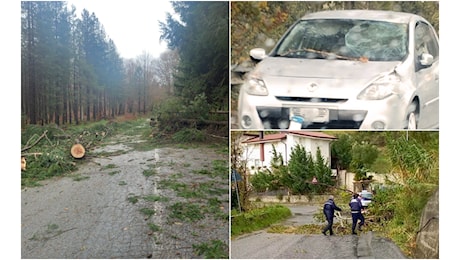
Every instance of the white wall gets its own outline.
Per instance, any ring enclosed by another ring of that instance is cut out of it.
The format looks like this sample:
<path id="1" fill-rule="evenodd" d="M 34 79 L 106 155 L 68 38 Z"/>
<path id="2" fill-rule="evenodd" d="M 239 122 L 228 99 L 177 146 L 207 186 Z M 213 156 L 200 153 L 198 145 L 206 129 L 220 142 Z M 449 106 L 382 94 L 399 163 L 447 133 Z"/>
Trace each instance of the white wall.
<path id="1" fill-rule="evenodd" d="M 317 148 L 319 147 L 323 158 L 329 167 L 331 166 L 331 157 L 330 159 L 331 154 L 330 145 L 331 141 L 330 140 L 318 139 L 309 138 L 293 135 L 288 135 L 287 138 L 287 142 L 289 145 L 288 152 L 289 150 L 289 154 L 293 148 L 294 149 L 297 144 L 299 144 L 306 148 L 305 149 L 307 153 L 311 153 L 313 159 L 316 160 L 316 156 Z"/>
<path id="2" fill-rule="evenodd" d="M 247 144 L 243 147 L 245 147 L 245 151 L 243 155 L 247 162 L 247 166 L 250 170 L 251 173 L 254 173 L 258 169 L 269 168 L 273 157 L 272 148 L 273 150 L 273 145 L 278 153 L 282 153 L 283 159 L 286 159 L 285 153 L 286 151 L 286 145 L 283 143 L 278 141 L 276 142 L 264 143 L 264 160 L 262 161 L 260 152 L 261 148 L 261 144 L 257 143 L 258 144 Z"/>

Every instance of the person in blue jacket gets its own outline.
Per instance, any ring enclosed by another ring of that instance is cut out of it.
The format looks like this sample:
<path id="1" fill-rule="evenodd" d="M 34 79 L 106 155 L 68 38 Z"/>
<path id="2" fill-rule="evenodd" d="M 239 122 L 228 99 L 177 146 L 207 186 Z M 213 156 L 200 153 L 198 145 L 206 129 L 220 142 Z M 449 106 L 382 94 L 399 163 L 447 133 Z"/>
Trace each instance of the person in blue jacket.
<path id="1" fill-rule="evenodd" d="M 358 194 L 354 193 L 352 198 L 349 204 L 351 212 L 352 218 L 352 234 L 354 235 L 358 235 L 355 231 L 358 220 L 360 220 L 358 230 L 362 231 L 361 227 L 364 225 L 364 216 L 363 216 L 361 211 L 363 207 L 362 206 L 361 201 L 358 197 Z"/>
<path id="2" fill-rule="evenodd" d="M 322 230 L 322 232 L 324 235 L 328 235 L 325 233 L 329 230 L 330 235 L 332 236 L 333 234 L 333 229 L 332 231 L 334 212 L 335 210 L 340 211 L 342 211 L 342 209 L 336 206 L 335 202 L 334 201 L 334 196 L 331 195 L 327 201 L 325 203 L 323 207 L 323 212 L 325 216 L 328 223 L 326 227 Z"/>

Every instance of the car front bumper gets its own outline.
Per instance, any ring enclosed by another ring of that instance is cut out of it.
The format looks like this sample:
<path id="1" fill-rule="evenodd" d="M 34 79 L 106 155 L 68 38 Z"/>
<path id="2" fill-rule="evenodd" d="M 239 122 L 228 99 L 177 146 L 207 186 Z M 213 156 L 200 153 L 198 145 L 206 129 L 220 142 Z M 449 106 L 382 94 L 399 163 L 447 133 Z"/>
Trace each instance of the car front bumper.
<path id="1" fill-rule="evenodd" d="M 239 127 L 242 129 L 288 129 L 290 125 L 290 119 L 293 115 L 293 111 L 309 109 L 313 111 L 321 110 L 326 112 L 325 120 L 307 120 L 302 123 L 301 129 L 355 129 L 368 130 L 391 129 L 403 129 L 405 126 L 407 109 L 408 105 L 398 95 L 394 94 L 382 100 L 342 100 L 335 102 L 313 102 L 283 101 L 271 96 L 259 96 L 249 95 L 241 90 L 239 98 Z"/>

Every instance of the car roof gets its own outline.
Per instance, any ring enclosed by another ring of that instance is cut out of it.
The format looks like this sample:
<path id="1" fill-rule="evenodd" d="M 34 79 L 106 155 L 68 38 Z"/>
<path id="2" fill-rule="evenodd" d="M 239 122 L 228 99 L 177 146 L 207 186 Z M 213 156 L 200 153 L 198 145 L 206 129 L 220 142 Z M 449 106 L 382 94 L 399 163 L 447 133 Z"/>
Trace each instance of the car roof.
<path id="1" fill-rule="evenodd" d="M 361 19 L 368 20 L 385 21 L 399 23 L 408 23 L 412 20 L 426 20 L 418 15 L 410 13 L 398 12 L 393 11 L 375 10 L 361 10 L 355 9 L 353 10 L 337 10 L 323 11 L 312 13 L 308 13 L 303 16 L 300 20 L 315 19 Z"/>

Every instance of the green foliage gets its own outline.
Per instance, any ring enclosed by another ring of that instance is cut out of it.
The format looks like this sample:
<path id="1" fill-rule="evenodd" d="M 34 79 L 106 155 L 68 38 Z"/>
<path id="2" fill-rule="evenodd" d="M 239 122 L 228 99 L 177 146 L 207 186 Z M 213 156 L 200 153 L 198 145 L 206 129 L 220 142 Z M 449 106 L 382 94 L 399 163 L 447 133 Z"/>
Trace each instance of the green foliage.
<path id="1" fill-rule="evenodd" d="M 177 202 L 172 205 L 167 207 L 171 212 L 169 217 L 173 219 L 177 219 L 182 221 L 186 221 L 193 222 L 203 219 L 205 217 L 203 213 L 200 209 L 200 206 L 196 204 L 187 203 L 183 202 Z"/>
<path id="2" fill-rule="evenodd" d="M 374 227 L 375 231 L 379 231 L 385 236 L 390 237 L 403 251 L 406 255 L 411 256 L 414 252 L 414 248 L 416 236 L 419 230 L 421 214 L 428 200 L 438 188 L 437 185 L 425 183 L 410 182 L 404 185 L 399 185 L 395 184 L 384 188 L 378 189 L 375 194 L 374 201 L 369 207 L 370 213 L 375 216 L 378 216 L 378 225 Z"/>
<path id="3" fill-rule="evenodd" d="M 232 214 L 232 218 L 231 233 L 232 236 L 237 236 L 245 233 L 249 233 L 255 231 L 263 229 L 273 224 L 283 220 L 291 216 L 292 214 L 290 210 L 286 207 L 282 205 L 274 205 L 261 208 L 253 209 L 248 212 L 240 214 Z"/>
<path id="4" fill-rule="evenodd" d="M 331 148 L 331 156 L 337 158 L 338 162 L 337 163 L 339 168 L 342 169 L 348 169 L 352 161 L 353 156 L 352 155 L 353 139 L 351 135 L 347 133 L 339 133 L 337 136 L 337 140 L 332 143 Z"/>
<path id="5" fill-rule="evenodd" d="M 379 154 L 378 149 L 374 145 L 366 143 L 355 143 L 352 148 L 352 159 L 351 164 L 352 170 L 354 170 L 356 174 L 355 176 L 355 180 L 362 180 L 367 178 L 366 174 L 371 168 L 373 164 L 377 158 Z"/>
<path id="6" fill-rule="evenodd" d="M 225 243 L 219 240 L 213 240 L 208 243 L 206 242 L 197 245 L 193 245 L 196 254 L 200 256 L 204 256 L 205 259 L 227 259 L 229 258 L 228 245 Z"/>
<path id="7" fill-rule="evenodd" d="M 172 138 L 174 142 L 181 143 L 200 142 L 206 141 L 206 137 L 204 133 L 196 129 L 182 129 L 175 133 Z"/>
<path id="8" fill-rule="evenodd" d="M 290 159 L 288 163 L 288 176 L 286 176 L 284 183 L 289 187 L 294 194 L 303 194 L 307 193 L 310 189 L 309 184 L 305 182 L 312 180 L 313 176 L 309 179 L 310 171 L 313 167 L 313 162 L 311 154 L 307 154 L 307 153 L 304 147 L 300 145 L 296 145 L 292 151 L 291 150 Z"/>
<path id="9" fill-rule="evenodd" d="M 154 175 L 158 173 L 156 171 L 155 169 L 146 169 L 148 170 L 143 170 L 143 174 L 145 177 L 149 177 Z"/>
<path id="10" fill-rule="evenodd" d="M 126 199 L 130 202 L 130 203 L 135 204 L 139 201 L 139 196 L 131 196 Z"/>
<path id="11" fill-rule="evenodd" d="M 228 91 L 229 75 L 228 71 L 229 35 L 228 27 L 229 17 L 228 2 L 192 2 L 172 1 L 173 10 L 180 16 L 180 21 L 176 19 L 169 13 L 165 23 L 160 23 L 160 28 L 162 32 L 161 39 L 166 41 L 170 49 L 177 49 L 180 57 L 180 62 L 177 73 L 175 75 L 175 87 L 176 93 L 187 101 L 191 100 L 196 96 L 205 92 L 207 102 L 216 108 L 228 108 Z"/>
<path id="12" fill-rule="evenodd" d="M 53 122 L 57 124 L 78 123 L 80 119 L 77 112 L 85 110 L 86 120 L 94 119 L 105 111 L 98 111 L 98 105 L 113 109 L 119 105 L 115 100 L 120 97 L 120 86 L 123 79 L 123 65 L 112 40 L 108 38 L 94 13 L 90 15 L 85 9 L 78 19 L 74 9 L 70 9 L 65 1 L 23 1 L 21 5 L 21 52 L 23 81 L 22 82 L 22 112 L 29 124 L 47 124 Z M 71 99 L 72 107 L 68 106 Z M 78 84 L 79 87 L 70 87 Z M 81 100 L 77 99 L 80 95 Z"/>
<path id="13" fill-rule="evenodd" d="M 60 128 L 54 124 L 42 126 L 34 125 L 29 125 L 24 128 L 21 134 L 21 150 L 27 161 L 27 169 L 21 172 L 21 185 L 26 186 L 37 185 L 37 181 L 43 180 L 56 176 L 61 176 L 72 172 L 77 169 L 79 164 L 85 162 L 85 157 L 81 159 L 76 159 L 71 156 L 70 151 L 71 147 L 77 141 L 85 147 L 98 145 L 103 142 L 105 138 L 117 134 L 120 132 L 126 133 L 126 129 L 142 129 L 146 122 L 145 118 L 129 121 L 113 123 L 105 120 L 93 123 L 82 124 L 65 128 Z M 102 169 L 113 169 L 115 165 L 109 164 Z M 110 175 L 116 174 L 116 171 L 111 171 Z M 90 154 L 88 150 L 85 153 Z"/>
<path id="14" fill-rule="evenodd" d="M 155 214 L 155 210 L 150 208 L 143 208 L 139 210 L 141 211 L 140 212 L 147 216 L 147 218 L 149 218 Z"/>
<path id="15" fill-rule="evenodd" d="M 409 180 L 413 179 L 422 182 L 426 182 L 437 183 L 439 175 L 438 151 L 436 146 L 431 150 L 425 149 L 425 144 L 418 141 L 417 139 L 413 138 L 406 139 L 405 137 L 394 138 L 388 137 L 388 154 L 393 165 L 404 179 Z M 439 138 L 434 138 L 435 140 L 439 140 Z"/>
<path id="16" fill-rule="evenodd" d="M 282 184 L 289 188 L 294 194 L 300 194 L 319 193 L 323 192 L 327 189 L 327 185 L 332 185 L 331 176 L 331 171 L 324 160 L 319 149 L 316 152 L 316 161 L 310 153 L 307 154 L 304 147 L 300 145 L 296 145 L 291 153 L 289 162 L 288 163 L 288 171 L 282 178 Z M 325 185 L 313 185 L 311 182 L 315 176 L 318 182 Z"/>
<path id="17" fill-rule="evenodd" d="M 278 180 L 276 178 L 270 171 L 266 170 L 262 170 L 257 172 L 249 178 L 253 187 L 256 192 L 263 192 L 269 190 L 277 190 L 279 187 L 279 185 L 275 185 L 278 183 L 274 183 Z"/>
<path id="18" fill-rule="evenodd" d="M 284 164 L 284 160 L 282 156 L 281 152 L 277 152 L 275 145 L 272 145 L 272 149 L 271 151 L 272 155 L 272 159 L 270 163 L 272 169 L 277 169 L 283 166 Z"/>
<path id="19" fill-rule="evenodd" d="M 272 148 L 273 157 L 271 162 L 272 170 L 265 170 L 259 171 L 252 176 L 251 175 L 250 181 L 252 185 L 257 192 L 262 192 L 268 190 L 277 190 L 283 186 L 291 190 L 293 194 L 321 193 L 326 190 L 328 185 L 332 185 L 331 174 L 331 170 L 322 156 L 319 147 L 316 152 L 316 161 L 310 153 L 307 153 L 304 147 L 297 144 L 291 152 L 290 159 L 287 166 L 282 164 L 283 160 L 281 154 L 277 153 L 276 148 Z M 310 184 L 314 177 L 323 185 L 316 185 Z"/>
<path id="20" fill-rule="evenodd" d="M 197 129 L 204 130 L 206 125 L 205 121 L 225 121 L 227 117 L 223 115 L 209 113 L 214 109 L 208 102 L 204 94 L 197 94 L 191 99 L 186 99 L 182 97 L 174 97 L 164 100 L 159 106 L 154 108 L 154 113 L 153 117 L 156 118 L 158 130 L 163 133 L 174 133 L 186 129 L 194 132 L 188 132 L 188 134 L 193 133 L 192 137 L 184 138 L 179 132 L 178 136 L 173 137 L 175 141 L 179 142 L 196 141 L 204 141 L 204 134 L 200 133 Z"/>
<path id="21" fill-rule="evenodd" d="M 153 223 L 148 223 L 148 225 L 151 231 L 156 232 L 160 231 L 161 229 L 159 226 Z"/>

